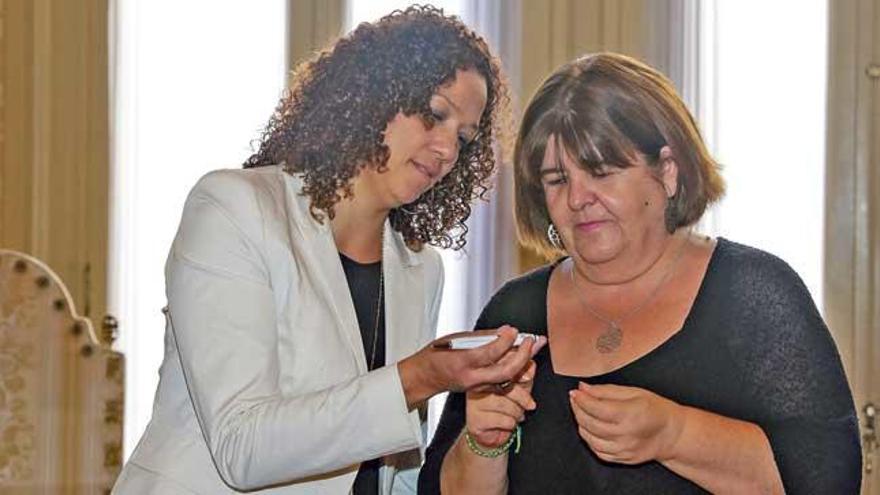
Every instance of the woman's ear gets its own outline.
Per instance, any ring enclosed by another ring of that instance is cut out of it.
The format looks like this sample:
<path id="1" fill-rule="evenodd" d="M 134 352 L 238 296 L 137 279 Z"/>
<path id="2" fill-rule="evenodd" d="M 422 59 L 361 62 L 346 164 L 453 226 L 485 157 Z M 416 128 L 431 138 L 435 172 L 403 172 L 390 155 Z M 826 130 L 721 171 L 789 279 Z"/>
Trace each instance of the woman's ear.
<path id="1" fill-rule="evenodd" d="M 667 197 L 670 198 L 676 194 L 678 187 L 678 166 L 670 147 L 667 145 L 661 148 L 659 156 L 660 164 L 660 175 Z"/>

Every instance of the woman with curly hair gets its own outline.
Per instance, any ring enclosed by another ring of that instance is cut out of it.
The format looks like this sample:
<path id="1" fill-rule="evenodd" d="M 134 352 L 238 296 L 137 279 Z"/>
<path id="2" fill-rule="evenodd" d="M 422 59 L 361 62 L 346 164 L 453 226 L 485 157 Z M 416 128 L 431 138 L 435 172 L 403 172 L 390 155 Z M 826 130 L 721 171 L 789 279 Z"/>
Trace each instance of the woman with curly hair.
<path id="1" fill-rule="evenodd" d="M 456 19 L 430 7 L 412 7 L 361 26 L 297 69 L 294 83 L 271 118 L 258 149 L 241 170 L 214 171 L 201 179 L 188 197 L 166 267 L 167 297 L 166 351 L 151 422 L 114 488 L 116 493 L 393 493 L 412 490 L 424 443 L 423 405 L 436 393 L 516 380 L 538 348 L 532 340 L 515 349 L 515 328 L 484 330 L 500 336 L 492 343 L 474 350 L 452 352 L 428 344 L 435 330 L 443 279 L 441 259 L 431 246 L 462 248 L 470 201 L 484 195 L 494 168 L 493 144 L 506 98 L 498 64 L 482 39 Z"/>

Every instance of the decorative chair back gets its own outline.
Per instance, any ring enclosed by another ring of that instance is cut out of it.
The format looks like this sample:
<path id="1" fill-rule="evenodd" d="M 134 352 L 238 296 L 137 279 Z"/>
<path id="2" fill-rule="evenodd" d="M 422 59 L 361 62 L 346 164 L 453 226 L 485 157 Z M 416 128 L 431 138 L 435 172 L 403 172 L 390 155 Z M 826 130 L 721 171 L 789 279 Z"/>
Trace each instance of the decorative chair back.
<path id="1" fill-rule="evenodd" d="M 0 249 L 0 493 L 108 494 L 121 468 L 124 391 L 124 357 L 110 348 L 111 342 L 100 342 L 90 320 L 77 314 L 71 296 L 58 276 L 47 265 L 32 257 L 18 252 Z"/>

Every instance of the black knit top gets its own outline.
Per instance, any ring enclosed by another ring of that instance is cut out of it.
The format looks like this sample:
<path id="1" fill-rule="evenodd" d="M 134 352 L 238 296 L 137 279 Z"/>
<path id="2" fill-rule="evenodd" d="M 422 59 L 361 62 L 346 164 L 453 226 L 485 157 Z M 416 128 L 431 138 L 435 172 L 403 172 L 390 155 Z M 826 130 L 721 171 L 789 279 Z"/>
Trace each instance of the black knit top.
<path id="1" fill-rule="evenodd" d="M 511 454 L 508 462 L 509 494 L 671 494 L 704 493 L 701 488 L 655 462 L 632 466 L 601 461 L 578 435 L 569 404 L 568 391 L 577 387 L 578 379 L 591 384 L 613 384 L 641 387 L 682 404 L 758 424 L 768 436 L 787 494 L 858 494 L 861 474 L 861 457 L 856 416 L 851 395 L 836 347 L 805 286 L 793 270 L 780 259 L 756 249 L 719 239 L 694 303 L 681 330 L 650 353 L 621 368 L 602 375 L 580 378 L 554 374 L 548 346 L 536 355 L 537 372 L 532 393 L 539 407 L 523 422 L 520 454 Z M 475 327 L 494 328 L 506 323 L 538 334 L 547 334 L 546 302 L 549 277 L 558 262 L 508 282 L 489 302 Z M 419 479 L 419 493 L 439 493 L 439 473 L 443 458 L 464 426 L 464 394 L 450 394 Z"/>

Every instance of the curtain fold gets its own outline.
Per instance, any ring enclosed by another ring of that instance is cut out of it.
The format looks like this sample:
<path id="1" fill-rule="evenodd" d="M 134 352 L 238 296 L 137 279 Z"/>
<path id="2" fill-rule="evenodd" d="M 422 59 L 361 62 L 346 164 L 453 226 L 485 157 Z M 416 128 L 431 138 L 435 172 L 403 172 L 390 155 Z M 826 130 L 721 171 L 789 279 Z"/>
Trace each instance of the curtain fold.
<path id="1" fill-rule="evenodd" d="M 289 71 L 294 69 L 298 63 L 309 58 L 311 54 L 320 49 L 342 34 L 346 15 L 346 0 L 288 0 L 288 65 Z"/>
<path id="2" fill-rule="evenodd" d="M 109 153 L 108 104 L 108 0 L 83 0 L 79 2 L 56 2 L 49 0 L 0 1 L 0 68 L 0 222 L 0 246 L 15 249 L 38 256 L 54 266 L 67 282 L 74 299 L 87 315 L 100 318 L 105 311 L 106 283 Z"/>
<path id="3" fill-rule="evenodd" d="M 476 203 L 468 223 L 468 243 L 465 256 L 459 261 L 464 265 L 461 288 L 457 296 L 461 298 L 461 307 L 464 312 L 462 324 L 467 328 L 475 322 L 480 312 L 491 296 L 504 282 L 517 274 L 517 245 L 513 212 L 513 184 L 511 159 L 513 150 L 505 154 L 500 145 L 496 150 L 499 160 L 495 183 L 487 202 L 480 201 Z M 510 85 L 512 109 L 516 107 L 518 100 L 517 95 L 520 83 L 521 0 L 472 0 L 465 3 L 462 18 L 486 39 L 496 56 L 500 58 Z M 511 134 L 516 130 L 510 129 Z"/>

